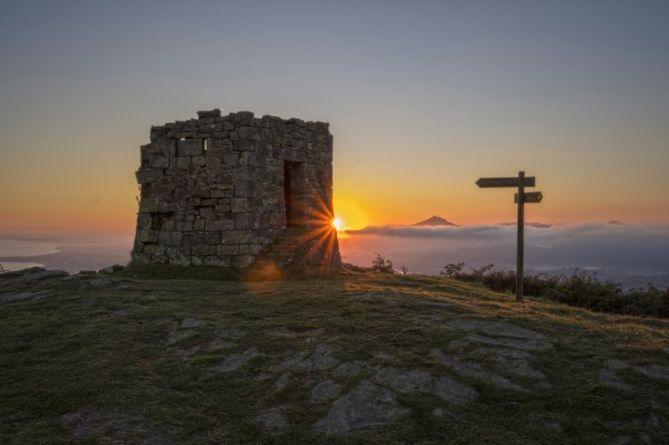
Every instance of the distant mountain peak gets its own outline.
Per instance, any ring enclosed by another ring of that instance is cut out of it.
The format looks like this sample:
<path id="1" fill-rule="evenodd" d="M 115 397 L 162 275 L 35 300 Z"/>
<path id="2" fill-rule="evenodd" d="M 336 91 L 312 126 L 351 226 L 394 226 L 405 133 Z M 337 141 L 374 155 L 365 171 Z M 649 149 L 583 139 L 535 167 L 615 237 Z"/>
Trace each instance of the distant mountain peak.
<path id="1" fill-rule="evenodd" d="M 441 217 L 435 215 L 423 221 L 417 223 L 411 225 L 413 226 L 457 226 L 457 224 L 451 222 Z"/>

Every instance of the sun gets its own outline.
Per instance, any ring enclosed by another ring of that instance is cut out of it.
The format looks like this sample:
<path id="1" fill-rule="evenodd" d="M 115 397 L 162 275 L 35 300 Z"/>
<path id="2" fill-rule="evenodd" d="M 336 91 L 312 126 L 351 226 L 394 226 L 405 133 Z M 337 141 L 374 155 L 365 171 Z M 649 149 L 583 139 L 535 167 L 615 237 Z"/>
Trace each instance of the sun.
<path id="1" fill-rule="evenodd" d="M 333 227 L 337 230 L 341 230 L 343 227 L 343 222 L 340 217 L 335 217 L 334 219 L 333 217 L 332 223 Z"/>

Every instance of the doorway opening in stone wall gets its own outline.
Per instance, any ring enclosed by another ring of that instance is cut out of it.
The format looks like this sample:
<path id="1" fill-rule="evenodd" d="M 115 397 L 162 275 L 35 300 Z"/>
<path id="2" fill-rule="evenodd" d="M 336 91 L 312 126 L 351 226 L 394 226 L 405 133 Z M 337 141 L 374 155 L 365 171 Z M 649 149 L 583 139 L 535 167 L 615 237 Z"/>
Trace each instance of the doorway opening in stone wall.
<path id="1" fill-rule="evenodd" d="M 286 213 L 286 227 L 300 227 L 304 226 L 304 213 L 301 207 L 299 194 L 301 187 L 303 172 L 303 164 L 299 162 L 288 161 L 284 161 L 284 198 Z"/>

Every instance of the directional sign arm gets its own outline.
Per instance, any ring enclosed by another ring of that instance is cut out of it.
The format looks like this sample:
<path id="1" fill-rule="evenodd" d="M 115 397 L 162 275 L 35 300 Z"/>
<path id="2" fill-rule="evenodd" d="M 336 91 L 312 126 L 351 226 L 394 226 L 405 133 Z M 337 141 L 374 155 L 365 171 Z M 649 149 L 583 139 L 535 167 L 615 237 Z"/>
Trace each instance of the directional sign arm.
<path id="1" fill-rule="evenodd" d="M 519 187 L 519 181 L 520 181 L 518 177 L 496 177 L 492 178 L 479 178 L 475 184 L 481 188 L 515 187 Z M 535 177 L 525 177 L 523 180 L 524 187 L 535 187 Z"/>
<path id="2" fill-rule="evenodd" d="M 543 200 L 543 196 L 541 192 L 526 192 L 523 194 L 524 198 L 524 203 L 539 203 Z M 518 194 L 516 193 L 514 197 L 514 203 L 518 203 Z"/>

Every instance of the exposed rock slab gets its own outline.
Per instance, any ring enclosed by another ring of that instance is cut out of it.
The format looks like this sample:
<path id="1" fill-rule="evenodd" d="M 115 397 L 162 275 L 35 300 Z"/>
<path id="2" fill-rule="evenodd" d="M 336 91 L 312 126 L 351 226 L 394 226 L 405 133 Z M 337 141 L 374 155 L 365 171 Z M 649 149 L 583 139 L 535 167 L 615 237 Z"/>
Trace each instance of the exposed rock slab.
<path id="1" fill-rule="evenodd" d="M 475 332 L 467 335 L 464 339 L 468 342 L 517 349 L 527 351 L 544 351 L 553 347 L 551 343 L 547 341 L 538 339 L 525 339 L 513 337 L 495 337 Z"/>
<path id="2" fill-rule="evenodd" d="M 342 396 L 334 402 L 328 414 L 314 425 L 314 429 L 319 432 L 338 433 L 345 433 L 361 428 L 386 425 L 408 414 L 409 410 L 399 405 L 393 392 L 388 389 L 365 380 L 362 380 L 354 389 Z"/>
<path id="3" fill-rule="evenodd" d="M 184 329 L 191 329 L 203 327 L 207 325 L 206 321 L 195 319 L 190 318 L 182 320 L 181 324 L 181 328 Z"/>
<path id="4" fill-rule="evenodd" d="M 475 331 L 493 337 L 504 337 L 522 339 L 541 340 L 545 340 L 545 336 L 538 332 L 525 328 L 519 327 L 507 322 L 488 320 L 464 319 L 456 319 L 448 322 L 447 325 L 454 329 L 469 331 Z"/>
<path id="5" fill-rule="evenodd" d="M 355 377 L 361 372 L 363 364 L 359 362 L 343 362 L 333 369 L 332 374 L 334 377 L 343 379 Z"/>
<path id="6" fill-rule="evenodd" d="M 276 392 L 279 392 L 286 388 L 290 382 L 291 378 L 291 373 L 289 372 L 283 372 L 279 377 L 275 383 L 274 388 Z"/>
<path id="7" fill-rule="evenodd" d="M 379 370 L 372 379 L 373 382 L 392 388 L 395 391 L 400 393 L 421 392 L 426 393 L 432 391 L 433 385 L 433 379 L 427 372 L 416 369 L 401 369 L 389 367 Z"/>
<path id="8" fill-rule="evenodd" d="M 526 392 L 527 390 L 519 385 L 491 371 L 484 369 L 480 364 L 471 362 L 463 361 L 461 359 L 445 354 L 440 349 L 433 349 L 430 356 L 449 369 L 461 376 L 474 379 L 486 384 L 489 384 L 499 389 L 520 392 Z"/>
<path id="9" fill-rule="evenodd" d="M 332 348 L 326 344 L 320 344 L 315 347 L 314 351 L 308 358 L 302 358 L 305 356 L 298 354 L 293 357 L 287 359 L 277 368 L 281 371 L 290 369 L 300 371 L 326 370 L 334 367 L 339 364 L 339 360 L 334 357 Z"/>
<path id="10" fill-rule="evenodd" d="M 279 431 L 284 429 L 290 426 L 286 417 L 286 407 L 280 406 L 282 407 L 277 407 L 271 408 L 264 412 L 259 414 L 256 419 L 263 425 L 265 429 L 272 431 Z"/>
<path id="11" fill-rule="evenodd" d="M 649 378 L 657 380 L 669 380 L 669 366 L 658 365 L 656 364 L 652 364 L 650 365 L 636 366 L 633 368 L 636 372 L 640 373 Z"/>
<path id="12" fill-rule="evenodd" d="M 147 445 L 167 445 L 172 443 L 170 437 L 161 425 L 140 416 L 132 415 L 118 410 L 96 409 L 90 409 L 68 413 L 61 417 L 61 423 L 72 433 L 72 438 L 78 441 L 88 441 L 92 440 L 110 443 L 137 443 Z"/>
<path id="13" fill-rule="evenodd" d="M 236 370 L 240 368 L 248 363 L 255 358 L 261 356 L 254 347 L 242 353 L 236 353 L 232 354 L 225 359 L 223 363 L 213 369 L 219 372 L 231 372 Z"/>
<path id="14" fill-rule="evenodd" d="M 326 401 L 330 400 L 338 396 L 341 391 L 341 386 L 331 380 L 326 380 L 321 382 L 314 387 L 311 392 L 311 403 L 322 403 Z"/>
<path id="15" fill-rule="evenodd" d="M 39 299 L 44 297 L 48 294 L 44 291 L 36 292 L 31 292 L 27 291 L 25 292 L 6 292 L 0 293 L 0 302 L 11 302 L 28 300 L 35 299 Z"/>
<path id="16" fill-rule="evenodd" d="M 454 404 L 466 404 L 474 401 L 479 397 L 479 393 L 473 388 L 465 384 L 458 382 L 447 376 L 443 376 L 437 380 L 434 386 L 434 394 L 438 397 L 447 402 Z"/>
<path id="17" fill-rule="evenodd" d="M 493 348 L 482 348 L 478 351 L 494 362 L 496 367 L 503 372 L 519 376 L 525 378 L 540 380 L 545 380 L 546 376 L 540 371 L 534 368 L 531 363 L 533 356 L 525 351 L 512 349 L 500 348 L 497 347 Z"/>

